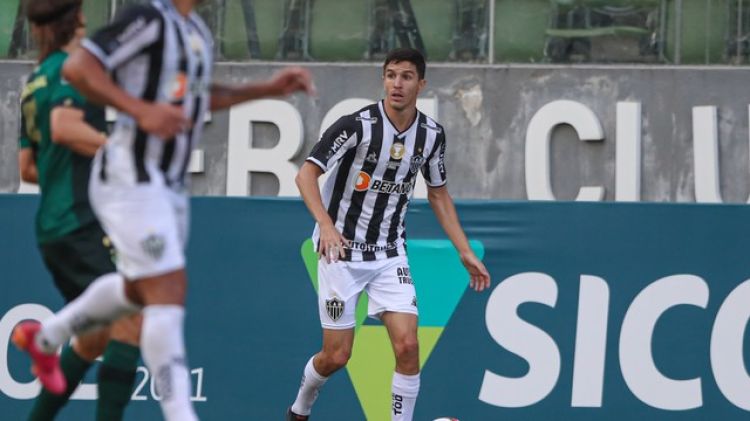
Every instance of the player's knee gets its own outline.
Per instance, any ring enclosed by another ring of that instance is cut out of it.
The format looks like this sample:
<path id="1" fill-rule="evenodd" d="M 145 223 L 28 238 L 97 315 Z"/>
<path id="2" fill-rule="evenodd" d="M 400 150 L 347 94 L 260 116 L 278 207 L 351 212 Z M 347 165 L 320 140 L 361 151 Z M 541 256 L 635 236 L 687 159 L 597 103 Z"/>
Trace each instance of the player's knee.
<path id="1" fill-rule="evenodd" d="M 393 343 L 396 359 L 400 361 L 406 360 L 418 359 L 419 353 L 419 347 L 418 342 L 416 338 L 403 338 Z"/>
<path id="2" fill-rule="evenodd" d="M 133 346 L 138 346 L 140 342 L 140 338 L 142 322 L 142 314 L 138 313 L 138 314 L 122 318 L 112 324 L 110 330 L 110 338 Z"/>
<path id="3" fill-rule="evenodd" d="M 351 356 L 351 350 L 347 349 L 339 349 L 332 352 L 328 355 L 328 360 L 329 364 L 333 366 L 337 369 L 344 367 L 348 362 Z"/>
<path id="4" fill-rule="evenodd" d="M 108 331 L 100 331 L 92 334 L 83 335 L 75 338 L 73 345 L 74 350 L 78 356 L 87 361 L 92 361 L 101 355 L 102 355 L 106 347 L 108 340 Z"/>

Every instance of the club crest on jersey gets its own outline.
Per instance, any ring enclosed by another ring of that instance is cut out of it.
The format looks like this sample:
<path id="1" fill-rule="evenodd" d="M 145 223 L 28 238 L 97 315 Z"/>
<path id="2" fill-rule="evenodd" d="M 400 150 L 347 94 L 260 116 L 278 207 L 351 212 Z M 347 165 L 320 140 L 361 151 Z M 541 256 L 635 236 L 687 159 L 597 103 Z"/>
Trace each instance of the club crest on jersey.
<path id="1" fill-rule="evenodd" d="M 400 160 L 402 159 L 405 152 L 405 147 L 403 143 L 393 143 L 393 144 L 390 149 L 390 157 L 396 160 Z"/>
<path id="2" fill-rule="evenodd" d="M 421 155 L 416 155 L 411 158 L 410 163 L 410 169 L 411 173 L 416 173 L 422 167 L 425 162 L 425 158 Z"/>
<path id="3" fill-rule="evenodd" d="M 345 305 L 345 303 L 337 297 L 333 297 L 332 299 L 325 301 L 326 309 L 328 316 L 334 321 L 339 320 L 343 314 Z"/>
<path id="4" fill-rule="evenodd" d="M 371 180 L 371 176 L 364 171 L 360 171 L 354 182 L 354 189 L 357 191 L 366 191 L 370 186 Z"/>
<path id="5" fill-rule="evenodd" d="M 151 257 L 155 260 L 159 260 L 163 255 L 165 248 L 165 240 L 163 236 L 154 234 L 151 234 L 143 240 L 142 240 L 140 244 L 143 250 Z"/>

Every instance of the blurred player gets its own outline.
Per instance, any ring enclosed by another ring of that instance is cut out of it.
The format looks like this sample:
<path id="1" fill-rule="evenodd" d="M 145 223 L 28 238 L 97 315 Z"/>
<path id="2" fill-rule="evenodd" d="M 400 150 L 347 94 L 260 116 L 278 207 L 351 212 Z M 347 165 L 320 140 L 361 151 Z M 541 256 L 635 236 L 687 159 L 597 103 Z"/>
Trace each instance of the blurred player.
<path id="1" fill-rule="evenodd" d="M 37 334 L 29 334 L 29 352 L 38 366 L 72 335 L 106 324 L 124 315 L 143 309 L 142 352 L 161 396 L 160 404 L 166 420 L 190 421 L 198 419 L 190 401 L 191 389 L 183 335 L 184 303 L 187 284 L 184 251 L 188 237 L 189 181 L 186 173 L 191 152 L 201 135 L 205 113 L 256 98 L 288 94 L 298 91 L 314 92 L 309 72 L 300 68 L 285 68 L 267 81 L 234 87 L 211 84 L 213 41 L 210 33 L 194 9 L 199 0 L 155 0 L 150 4 L 128 7 L 111 23 L 83 42 L 84 48 L 71 55 L 63 70 L 67 80 L 91 100 L 117 108 L 120 113 L 106 145 L 97 153 L 90 181 L 90 196 L 95 212 L 118 251 L 117 269 L 122 276 L 112 276 L 95 282 L 85 293 L 43 324 Z M 59 369 L 54 365 L 45 366 L 39 377 L 56 376 Z M 39 326 L 27 322 L 17 328 L 17 332 L 34 332 Z"/>
<path id="2" fill-rule="evenodd" d="M 420 170 L 428 186 L 428 199 L 440 223 L 457 250 L 471 278 L 471 286 L 480 292 L 489 286 L 490 278 L 486 268 L 474 254 L 460 225 L 451 196 L 448 192 L 444 159 L 446 139 L 443 127 L 416 109 L 417 96 L 425 85 L 425 60 L 421 53 L 413 49 L 399 49 L 388 53 L 383 66 L 384 99 L 340 119 L 326 130 L 297 175 L 297 184 L 307 206 L 317 223 L 312 237 L 322 261 L 318 266 L 319 297 L 318 304 L 323 333 L 323 349 L 310 359 L 305 368 L 297 398 L 287 412 L 287 421 L 307 420 L 319 391 L 330 375 L 346 365 L 351 354 L 354 336 L 356 303 L 363 290 L 369 295 L 368 315 L 381 320 L 387 329 L 396 356 L 396 365 L 392 383 L 392 420 L 411 420 L 419 388 L 419 355 L 417 337 L 417 299 L 406 254 L 404 219 L 413 190 L 417 174 Z M 326 170 L 331 172 L 321 192 L 317 180 Z"/>
<path id="3" fill-rule="evenodd" d="M 22 180 L 39 184 L 41 193 L 40 205 L 36 217 L 36 234 L 43 259 L 57 287 L 67 302 L 77 297 L 98 277 L 115 271 L 110 248 L 89 204 L 87 191 L 92 155 L 106 142 L 104 111 L 86 102 L 78 92 L 61 78 L 62 67 L 70 52 L 78 48 L 85 31 L 81 0 L 27 0 L 24 5 L 33 38 L 39 49 L 39 65 L 30 76 L 22 94 L 22 124 L 20 140 L 19 163 Z M 97 420 L 120 420 L 130 398 L 139 356 L 137 345 L 140 325 L 138 319 L 117 321 L 112 328 L 78 336 L 70 347 L 64 347 L 60 359 L 63 375 L 44 385 L 59 395 L 43 390 L 35 402 L 29 420 L 52 420 L 65 404 L 94 360 L 104 352 L 104 357 L 98 372 Z M 47 360 L 54 363 L 56 355 Z"/>

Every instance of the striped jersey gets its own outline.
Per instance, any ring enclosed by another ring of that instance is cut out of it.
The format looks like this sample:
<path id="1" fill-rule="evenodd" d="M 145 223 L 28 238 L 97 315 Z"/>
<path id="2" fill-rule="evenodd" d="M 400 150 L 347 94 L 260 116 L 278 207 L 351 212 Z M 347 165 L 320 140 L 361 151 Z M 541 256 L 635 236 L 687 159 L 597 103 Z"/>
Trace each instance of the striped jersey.
<path id="1" fill-rule="evenodd" d="M 163 140 L 140 129 L 132 117 L 123 113 L 119 113 L 107 145 L 97 158 L 101 161 L 101 181 L 130 185 L 149 183 L 160 183 L 186 192 L 186 173 L 191 153 L 202 133 L 203 117 L 209 106 L 209 90 L 213 61 L 213 41 L 209 29 L 195 12 L 186 17 L 180 15 L 170 0 L 155 0 L 151 4 L 137 5 L 125 9 L 112 22 L 83 42 L 83 47 L 99 59 L 119 86 L 131 95 L 149 102 L 163 102 L 181 106 L 192 124 L 190 128 L 171 139 Z"/>
<path id="2" fill-rule="evenodd" d="M 347 241 L 345 261 L 367 261 L 378 260 L 405 254 L 405 216 L 415 185 L 417 173 L 421 172 L 428 186 L 435 187 L 443 186 L 447 183 L 444 159 L 446 144 L 444 130 L 440 124 L 418 111 L 414 122 L 404 132 L 399 132 L 389 120 L 382 101 L 366 107 L 353 114 L 342 117 L 326 130 L 319 142 L 315 145 L 307 159 L 329 174 L 322 191 L 323 203 L 336 227 Z M 317 224 L 313 234 L 314 243 L 318 245 L 320 231 Z"/>

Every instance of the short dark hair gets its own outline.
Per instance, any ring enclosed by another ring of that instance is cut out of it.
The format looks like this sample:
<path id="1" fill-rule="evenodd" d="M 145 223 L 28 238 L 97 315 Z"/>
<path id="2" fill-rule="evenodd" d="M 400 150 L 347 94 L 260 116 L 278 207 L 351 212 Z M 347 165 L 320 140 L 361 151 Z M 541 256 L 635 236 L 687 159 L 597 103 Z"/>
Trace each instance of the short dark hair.
<path id="1" fill-rule="evenodd" d="M 75 35 L 77 29 L 83 25 L 79 16 L 81 9 L 83 0 L 25 0 L 24 4 L 26 17 L 32 23 L 39 26 L 50 27 L 52 34 L 51 39 L 37 40 L 40 53 L 40 58 L 43 59 L 52 52 L 63 47 L 71 41 Z"/>
<path id="2" fill-rule="evenodd" d="M 386 57 L 383 66 L 383 72 L 390 63 L 409 62 L 416 66 L 419 79 L 424 79 L 426 70 L 426 62 L 423 54 L 419 50 L 412 48 L 399 48 L 390 51 Z"/>

